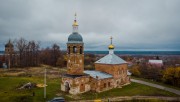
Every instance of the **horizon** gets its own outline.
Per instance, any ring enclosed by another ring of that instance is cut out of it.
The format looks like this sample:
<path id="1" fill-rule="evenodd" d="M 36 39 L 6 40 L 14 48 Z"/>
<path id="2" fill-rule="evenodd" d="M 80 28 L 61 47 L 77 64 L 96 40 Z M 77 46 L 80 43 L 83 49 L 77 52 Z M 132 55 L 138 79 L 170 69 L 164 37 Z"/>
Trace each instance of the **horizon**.
<path id="1" fill-rule="evenodd" d="M 114 50 L 114 52 L 180 52 L 180 50 Z M 86 52 L 109 52 L 109 50 L 83 50 Z M 6 52 L 4 50 L 0 50 L 0 52 Z M 60 50 L 63 51 L 67 51 L 65 50 Z M 42 50 L 41 48 L 40 50 Z"/>

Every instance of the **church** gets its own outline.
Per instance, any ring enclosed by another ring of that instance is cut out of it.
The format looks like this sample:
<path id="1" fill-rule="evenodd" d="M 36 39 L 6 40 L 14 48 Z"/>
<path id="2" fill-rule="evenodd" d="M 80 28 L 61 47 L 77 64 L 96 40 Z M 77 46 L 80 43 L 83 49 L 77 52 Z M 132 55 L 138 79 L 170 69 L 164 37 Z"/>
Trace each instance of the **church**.
<path id="1" fill-rule="evenodd" d="M 78 32 L 78 24 L 76 19 L 76 15 L 75 14 L 75 19 L 72 26 L 73 26 L 73 30 L 72 34 L 69 35 L 67 45 L 67 73 L 63 75 L 62 74 L 61 90 L 65 92 L 67 92 L 71 94 L 78 94 L 90 91 L 100 92 L 108 90 L 114 88 L 121 87 L 125 85 L 130 84 L 130 79 L 128 75 L 127 74 L 127 62 L 122 59 L 116 55 L 114 53 L 114 46 L 112 43 L 112 36 L 111 38 L 111 42 L 109 46 L 108 45 L 109 50 L 109 54 L 98 60 L 94 63 L 95 65 L 95 70 L 84 70 L 84 45 L 82 36 Z"/>

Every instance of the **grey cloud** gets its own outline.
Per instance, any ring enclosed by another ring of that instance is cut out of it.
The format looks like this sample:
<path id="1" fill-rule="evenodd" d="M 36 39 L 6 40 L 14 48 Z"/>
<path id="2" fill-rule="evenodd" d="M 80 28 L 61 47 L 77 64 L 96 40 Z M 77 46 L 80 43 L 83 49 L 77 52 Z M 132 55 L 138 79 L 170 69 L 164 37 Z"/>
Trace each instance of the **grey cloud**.
<path id="1" fill-rule="evenodd" d="M 109 37 L 112 36 L 114 37 L 113 42 L 116 47 L 116 50 L 137 49 L 161 49 L 180 50 L 180 42 L 179 40 L 180 36 L 180 32 L 179 28 L 180 24 L 180 6 L 179 8 L 180 2 L 179 0 L 112 0 L 114 1 L 106 0 L 93 0 L 89 1 L 85 0 L 25 0 L 0 0 L 0 50 L 4 49 L 3 47 L 5 42 L 10 38 L 13 39 L 17 38 L 22 37 L 29 40 L 35 40 L 40 41 L 43 47 L 50 46 L 50 44 L 55 42 L 61 45 L 61 49 L 66 49 L 66 44 L 68 36 L 72 33 L 72 24 L 74 17 L 74 13 L 77 12 L 77 18 L 79 25 L 79 33 L 82 34 L 85 44 L 85 49 L 90 50 L 97 50 L 101 49 L 106 50 L 109 43 Z"/>

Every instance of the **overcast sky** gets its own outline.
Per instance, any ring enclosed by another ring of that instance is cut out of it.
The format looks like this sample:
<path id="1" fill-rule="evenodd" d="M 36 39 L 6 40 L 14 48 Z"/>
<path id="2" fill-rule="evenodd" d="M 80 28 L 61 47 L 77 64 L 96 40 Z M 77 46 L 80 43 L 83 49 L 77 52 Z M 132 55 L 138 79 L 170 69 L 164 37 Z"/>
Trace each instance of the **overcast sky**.
<path id="1" fill-rule="evenodd" d="M 72 25 L 74 18 L 74 13 L 77 12 L 77 19 L 79 26 L 79 32 L 82 36 L 85 44 L 85 50 L 108 50 L 107 47 L 110 42 L 110 36 L 113 36 L 113 43 L 117 50 L 180 50 L 180 0 L 0 0 L 0 50 L 4 50 L 4 44 L 7 42 L 9 38 L 13 40 L 22 37 L 28 40 L 33 40 L 40 41 L 41 47 L 49 46 L 53 43 L 57 43 L 61 48 L 65 50 L 68 37 L 72 32 Z"/>

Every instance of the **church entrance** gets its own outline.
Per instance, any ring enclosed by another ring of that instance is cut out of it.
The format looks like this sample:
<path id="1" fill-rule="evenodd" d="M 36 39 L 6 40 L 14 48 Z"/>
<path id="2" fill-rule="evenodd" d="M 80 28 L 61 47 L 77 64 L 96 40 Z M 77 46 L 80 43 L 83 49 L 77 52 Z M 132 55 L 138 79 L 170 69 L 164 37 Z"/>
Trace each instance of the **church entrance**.
<path id="1" fill-rule="evenodd" d="M 81 84 L 80 87 L 80 92 L 84 92 L 85 90 L 85 84 Z"/>
<path id="2" fill-rule="evenodd" d="M 70 87 L 68 82 L 65 82 L 65 92 L 69 93 Z"/>

